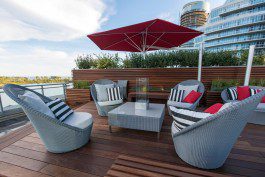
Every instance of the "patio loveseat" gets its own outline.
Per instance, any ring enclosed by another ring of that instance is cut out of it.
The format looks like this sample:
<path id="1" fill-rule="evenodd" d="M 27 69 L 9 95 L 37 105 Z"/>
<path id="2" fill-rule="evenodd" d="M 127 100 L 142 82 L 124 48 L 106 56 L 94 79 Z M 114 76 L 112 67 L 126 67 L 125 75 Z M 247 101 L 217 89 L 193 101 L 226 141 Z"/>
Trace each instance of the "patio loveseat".
<path id="1" fill-rule="evenodd" d="M 255 110 L 249 115 L 249 118 L 248 122 L 251 123 L 256 124 L 265 125 L 265 103 L 259 103 Z M 230 100 L 227 91 L 227 89 L 226 89 L 222 91 L 221 96 L 222 99 L 224 103 L 230 103 L 228 102 L 235 103 L 239 101 L 237 100 Z M 265 87 L 255 86 L 249 86 L 250 89 L 261 89 L 265 90 Z M 237 87 L 230 87 L 231 89 Z"/>

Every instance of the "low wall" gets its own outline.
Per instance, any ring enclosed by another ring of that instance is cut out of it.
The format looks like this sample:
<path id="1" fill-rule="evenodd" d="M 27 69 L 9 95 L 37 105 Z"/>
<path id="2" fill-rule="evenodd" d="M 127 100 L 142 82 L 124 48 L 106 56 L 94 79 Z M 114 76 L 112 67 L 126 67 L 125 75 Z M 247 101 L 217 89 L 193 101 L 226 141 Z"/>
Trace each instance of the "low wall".
<path id="1" fill-rule="evenodd" d="M 92 83 L 96 80 L 105 78 L 106 79 L 110 79 L 115 81 L 120 80 L 129 80 L 129 90 L 135 86 L 135 82 L 137 77 L 149 77 L 149 83 L 151 87 L 164 88 L 171 88 L 181 81 L 189 79 L 197 79 L 197 68 L 155 68 L 153 69 L 105 69 L 97 70 L 99 69 L 75 70 L 72 71 L 73 76 L 73 80 L 84 80 L 88 81 Z M 202 67 L 202 81 L 207 89 L 210 89 L 212 80 L 220 78 L 223 79 L 240 79 L 244 80 L 245 73 L 246 67 Z M 265 66 L 255 66 L 252 68 L 251 77 L 254 78 L 265 78 Z"/>
<path id="2" fill-rule="evenodd" d="M 164 68 L 142 69 L 101 69 L 73 70 L 72 72 L 73 76 L 73 80 L 84 80 L 88 81 L 92 84 L 95 80 L 102 79 L 109 79 L 114 81 L 121 80 L 129 80 L 129 84 L 128 87 L 130 92 L 135 86 L 137 76 L 138 77 L 149 77 L 149 86 L 157 88 L 160 90 L 168 90 L 173 87 L 178 83 L 185 80 L 192 79 L 197 79 L 197 74 L 198 70 L 195 66 L 195 68 Z M 207 89 L 205 90 L 210 90 L 212 80 L 220 78 L 221 79 L 235 79 L 244 80 L 246 67 L 239 66 L 241 67 L 202 67 L 202 81 Z M 260 79 L 265 77 L 265 66 L 253 66 L 251 74 L 251 78 Z M 206 103 L 206 91 L 201 103 L 204 104 Z M 215 102 L 212 97 L 209 103 L 212 104 Z M 216 99 L 216 102 L 220 102 L 220 99 Z"/>

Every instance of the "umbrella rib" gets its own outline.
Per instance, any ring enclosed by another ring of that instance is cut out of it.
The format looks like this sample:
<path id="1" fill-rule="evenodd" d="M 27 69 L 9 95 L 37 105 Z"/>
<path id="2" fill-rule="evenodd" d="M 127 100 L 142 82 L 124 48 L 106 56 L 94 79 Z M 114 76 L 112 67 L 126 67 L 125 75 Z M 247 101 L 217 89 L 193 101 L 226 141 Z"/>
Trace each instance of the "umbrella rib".
<path id="1" fill-rule="evenodd" d="M 160 40 L 172 46 L 173 47 L 175 47 L 175 45 L 171 44 L 171 43 L 165 40 L 162 39 Z M 149 34 L 151 36 L 155 38 L 158 38 L 156 36 Z"/>
<path id="2" fill-rule="evenodd" d="M 139 51 L 142 51 L 138 49 L 140 48 L 138 48 L 134 45 L 128 41 L 126 39 L 125 42 L 126 42 L 133 47 Z"/>
<path id="3" fill-rule="evenodd" d="M 126 41 L 126 39 L 122 39 L 122 40 L 116 42 L 102 49 L 105 50 L 106 50 L 106 49 L 115 45 L 124 41 Z M 132 38 L 136 36 L 140 34 L 138 33 L 134 35 L 129 38 Z M 122 34 L 124 34 L 123 32 Z"/>
<path id="4" fill-rule="evenodd" d="M 162 33 L 151 45 L 147 48 L 147 51 L 157 42 L 161 39 L 160 38 L 166 33 Z"/>
<path id="5" fill-rule="evenodd" d="M 126 33 L 124 33 L 127 38 L 132 42 L 139 51 L 142 51 L 140 47 L 129 37 Z M 129 41 L 128 42 L 126 38 L 125 40 L 126 42 L 130 44 Z"/>

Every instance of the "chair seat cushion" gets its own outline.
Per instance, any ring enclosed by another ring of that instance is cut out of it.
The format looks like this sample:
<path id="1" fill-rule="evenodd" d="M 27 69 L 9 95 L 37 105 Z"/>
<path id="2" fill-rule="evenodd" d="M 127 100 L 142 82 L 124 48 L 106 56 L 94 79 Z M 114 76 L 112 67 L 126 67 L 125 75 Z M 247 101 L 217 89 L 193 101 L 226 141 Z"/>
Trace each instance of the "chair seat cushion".
<path id="1" fill-rule="evenodd" d="M 257 110 L 262 111 L 264 111 L 265 113 L 265 103 L 259 103 L 257 107 Z"/>
<path id="2" fill-rule="evenodd" d="M 123 103 L 123 99 L 119 99 L 121 100 L 107 101 L 99 102 L 97 103 L 101 106 L 108 106 L 115 105 Z"/>
<path id="3" fill-rule="evenodd" d="M 52 118 L 55 118 L 55 115 L 54 114 L 50 109 L 43 101 L 39 96 L 32 92 L 28 91 L 27 91 L 22 95 L 18 95 L 19 98 L 24 101 L 30 106 L 34 109 Z"/>
<path id="4" fill-rule="evenodd" d="M 167 103 L 168 106 L 174 106 L 175 107 L 188 109 L 192 107 L 193 104 L 181 102 L 177 102 L 168 100 Z"/>
<path id="5" fill-rule="evenodd" d="M 180 83 L 177 89 L 180 90 L 185 90 L 184 95 L 184 99 L 192 90 L 197 91 L 198 91 L 198 89 L 199 85 L 182 85 Z"/>
<path id="6" fill-rule="evenodd" d="M 81 129 L 85 129 L 86 128 L 93 123 L 92 115 L 90 113 L 84 112 L 74 112 L 74 113 L 68 116 L 64 121 L 64 123 Z"/>
<path id="7" fill-rule="evenodd" d="M 108 100 L 107 89 L 108 88 L 113 88 L 114 86 L 114 84 L 108 84 L 104 85 L 98 84 L 94 84 L 96 91 L 97 96 L 97 100 L 101 102 L 106 101 Z"/>

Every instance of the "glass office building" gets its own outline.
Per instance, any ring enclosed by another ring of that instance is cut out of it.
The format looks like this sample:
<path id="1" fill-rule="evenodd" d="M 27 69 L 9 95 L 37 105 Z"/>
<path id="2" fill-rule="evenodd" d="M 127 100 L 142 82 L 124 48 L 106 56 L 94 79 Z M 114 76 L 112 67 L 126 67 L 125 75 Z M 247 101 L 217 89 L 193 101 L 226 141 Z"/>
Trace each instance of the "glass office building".
<path id="1" fill-rule="evenodd" d="M 265 51 L 265 0 L 227 0 L 224 5 L 216 8 L 211 11 L 207 24 L 204 29 L 205 35 L 204 40 L 205 42 L 204 46 L 206 50 L 212 51 L 229 50 L 239 50 L 248 49 L 250 45 L 256 45 L 256 51 Z"/>

